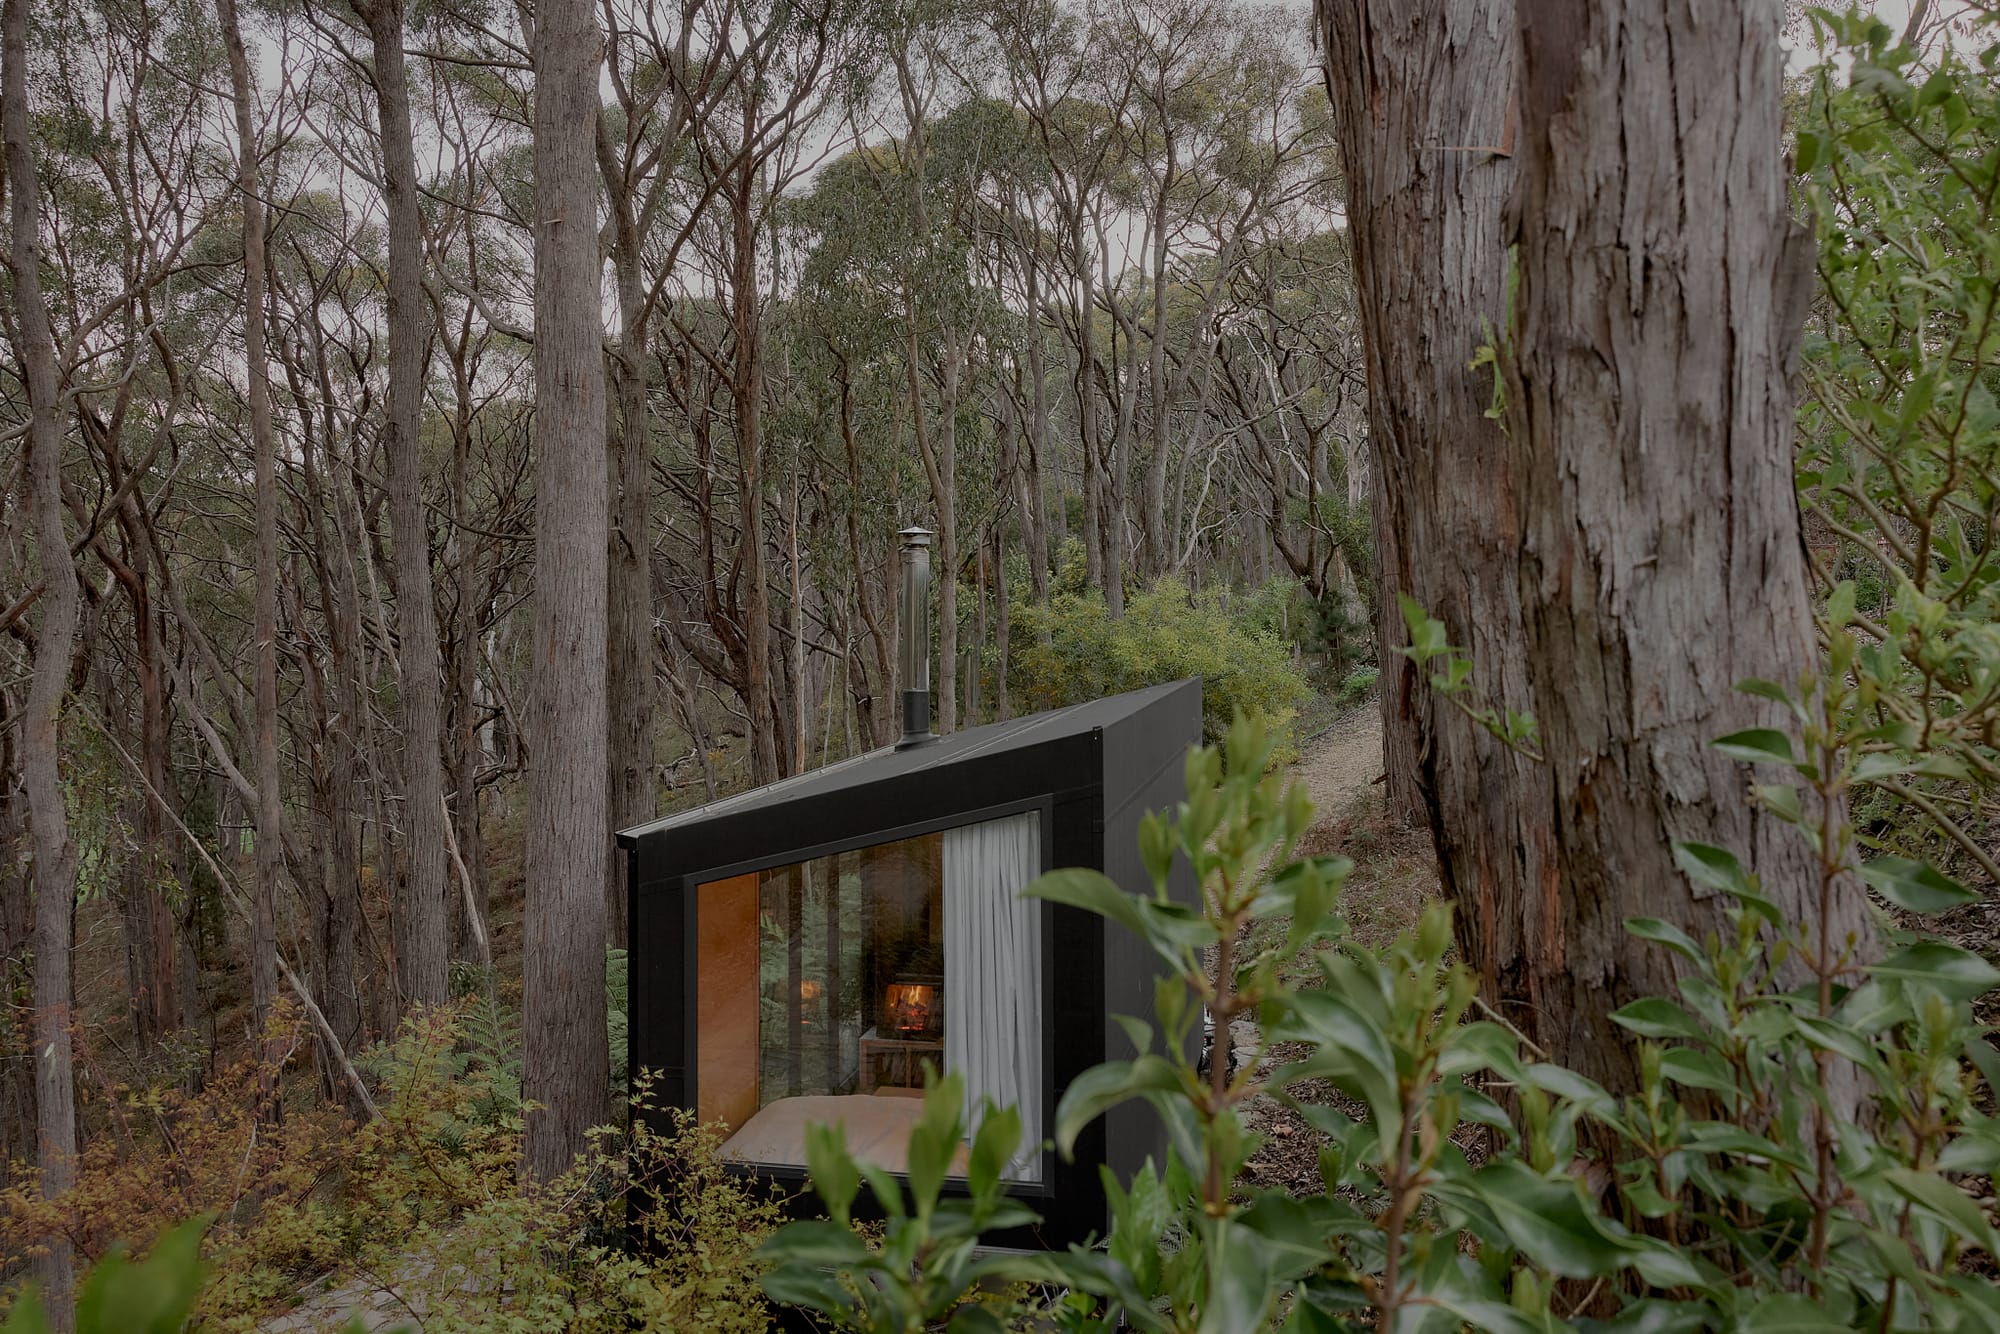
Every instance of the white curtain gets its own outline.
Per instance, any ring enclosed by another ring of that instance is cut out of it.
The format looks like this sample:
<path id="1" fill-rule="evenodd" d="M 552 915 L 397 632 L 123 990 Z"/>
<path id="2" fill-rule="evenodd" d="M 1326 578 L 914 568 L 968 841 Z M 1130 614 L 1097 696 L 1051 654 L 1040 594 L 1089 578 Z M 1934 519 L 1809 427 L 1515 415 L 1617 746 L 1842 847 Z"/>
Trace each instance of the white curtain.
<path id="1" fill-rule="evenodd" d="M 945 935 L 945 1063 L 964 1077 L 967 1123 L 974 1126 L 983 1099 L 990 1098 L 996 1107 L 1017 1106 L 1022 1122 L 1022 1150 L 1006 1174 L 1013 1180 L 1040 1181 L 1040 1155 L 1035 1150 L 1043 1136 L 1042 970 L 1039 902 L 1022 899 L 1019 892 L 1040 874 L 1039 816 L 1033 812 L 944 831 L 943 837 L 943 888 Z"/>

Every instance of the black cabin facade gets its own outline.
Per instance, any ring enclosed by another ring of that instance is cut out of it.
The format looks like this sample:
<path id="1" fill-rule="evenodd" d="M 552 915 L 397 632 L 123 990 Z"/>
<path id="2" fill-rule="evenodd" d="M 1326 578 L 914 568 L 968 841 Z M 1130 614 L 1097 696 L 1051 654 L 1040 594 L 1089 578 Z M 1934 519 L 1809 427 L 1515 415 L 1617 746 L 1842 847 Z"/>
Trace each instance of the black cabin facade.
<path id="1" fill-rule="evenodd" d="M 855 1154 L 900 1173 L 928 1062 L 966 1077 L 969 1119 L 983 1097 L 1022 1109 L 1025 1149 L 1009 1167 L 1010 1191 L 1043 1215 L 1043 1225 L 996 1241 L 1023 1247 L 1060 1247 L 1108 1227 L 1100 1163 L 1127 1179 L 1149 1155 L 1164 1164 L 1164 1130 L 1145 1103 L 1127 1103 L 1083 1133 L 1073 1163 L 1035 1146 L 1052 1135 L 1054 1111 L 1069 1081 L 1098 1062 L 1132 1054 L 1114 1014 L 1152 1016 L 1157 961 L 1137 939 L 1092 913 L 1017 896 L 1042 871 L 1063 866 L 1097 867 L 1130 892 L 1150 892 L 1136 843 L 1141 817 L 1183 799 L 1185 752 L 1201 739 L 1201 683 L 1187 680 L 871 753 L 620 833 L 628 860 L 630 1069 L 654 1071 L 653 1100 L 726 1127 L 725 1155 L 748 1171 L 794 1188 L 805 1184 L 805 1125 L 839 1121 Z M 1183 866 L 1173 892 L 1192 903 L 1194 887 Z"/>

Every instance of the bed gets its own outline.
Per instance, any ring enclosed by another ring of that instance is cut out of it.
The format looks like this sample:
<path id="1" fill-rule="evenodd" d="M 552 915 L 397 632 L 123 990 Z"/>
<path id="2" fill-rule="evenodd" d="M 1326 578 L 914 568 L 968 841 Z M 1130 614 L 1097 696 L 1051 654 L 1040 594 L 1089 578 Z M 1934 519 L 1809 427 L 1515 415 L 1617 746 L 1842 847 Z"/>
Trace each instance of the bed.
<path id="1" fill-rule="evenodd" d="M 765 1106 L 748 1119 L 722 1146 L 723 1157 L 747 1163 L 803 1166 L 806 1162 L 806 1126 L 815 1123 L 843 1125 L 848 1150 L 855 1156 L 898 1174 L 907 1170 L 907 1144 L 912 1129 L 923 1113 L 923 1100 L 904 1091 L 884 1091 L 866 1094 L 785 1097 Z M 962 1145 L 954 1161 L 954 1172 L 963 1174 L 967 1152 Z"/>

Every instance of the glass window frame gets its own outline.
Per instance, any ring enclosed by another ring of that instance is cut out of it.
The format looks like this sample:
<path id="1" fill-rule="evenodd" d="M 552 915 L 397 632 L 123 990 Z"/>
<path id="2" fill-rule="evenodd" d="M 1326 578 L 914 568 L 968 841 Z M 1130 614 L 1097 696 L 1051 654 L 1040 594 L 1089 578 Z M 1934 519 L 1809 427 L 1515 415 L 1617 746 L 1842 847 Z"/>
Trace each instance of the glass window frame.
<path id="1" fill-rule="evenodd" d="M 967 809 L 910 823 L 877 827 L 860 834 L 679 874 L 683 919 L 684 1107 L 693 1108 L 699 1104 L 700 1025 L 699 1020 L 699 886 L 739 875 L 756 873 L 1029 812 L 1038 814 L 1039 874 L 1053 870 L 1056 839 L 1054 827 L 1058 793 L 1048 792 L 1017 800 Z M 1041 1097 L 1045 1137 L 1052 1139 L 1054 1123 L 1055 969 L 1049 966 L 1054 957 L 1055 904 L 1040 900 L 1038 913 L 1042 954 L 1041 1037 L 1044 1054 Z M 746 1162 L 724 1162 L 725 1171 L 801 1188 L 809 1182 L 809 1171 L 798 1165 Z M 1039 1181 L 1008 1180 L 1008 1194 L 1020 1198 L 1054 1198 L 1058 1155 L 1047 1146 L 1039 1152 Z M 946 1177 L 946 1193 L 964 1194 L 964 1176 Z M 891 1178 L 906 1184 L 907 1173 L 890 1172 Z"/>

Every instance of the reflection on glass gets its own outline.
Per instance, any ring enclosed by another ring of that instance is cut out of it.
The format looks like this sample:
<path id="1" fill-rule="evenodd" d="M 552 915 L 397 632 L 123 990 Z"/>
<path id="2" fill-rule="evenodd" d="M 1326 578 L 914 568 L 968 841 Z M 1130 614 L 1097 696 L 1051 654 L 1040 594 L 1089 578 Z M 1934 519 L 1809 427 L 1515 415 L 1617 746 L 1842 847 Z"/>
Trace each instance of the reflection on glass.
<path id="1" fill-rule="evenodd" d="M 1040 940 L 1036 907 L 1017 895 L 1040 870 L 1039 819 L 1029 813 L 702 884 L 698 890 L 697 1112 L 731 1132 L 725 1152 L 751 1163 L 803 1167 L 805 1126 L 838 1121 L 853 1152 L 897 1172 L 904 1169 L 908 1131 L 919 1113 L 926 1065 L 959 1072 L 967 1079 L 969 1122 L 985 1100 L 1021 1107 L 1028 1146 L 1012 1169 L 1015 1179 L 1038 1180 L 1041 1125 Z"/>

